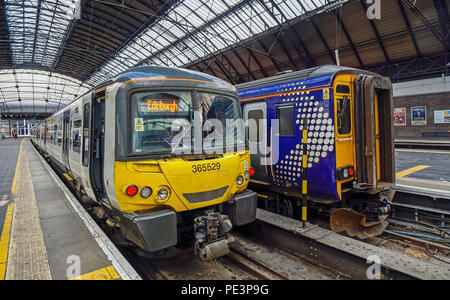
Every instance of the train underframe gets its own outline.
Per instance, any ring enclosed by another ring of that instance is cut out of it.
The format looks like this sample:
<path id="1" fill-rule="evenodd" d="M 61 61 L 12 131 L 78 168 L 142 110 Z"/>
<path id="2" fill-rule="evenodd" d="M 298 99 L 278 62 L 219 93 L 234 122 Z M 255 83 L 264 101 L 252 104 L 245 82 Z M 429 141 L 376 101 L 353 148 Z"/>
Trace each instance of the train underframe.
<path id="1" fill-rule="evenodd" d="M 387 218 L 391 210 L 391 200 L 393 199 L 394 193 L 392 189 L 381 192 L 372 194 L 355 190 L 344 194 L 342 201 L 316 201 L 308 197 L 308 207 L 310 214 L 317 216 L 316 221 L 320 222 L 323 217 L 329 218 L 329 225 L 332 230 L 336 232 L 345 232 L 350 236 L 354 236 L 363 239 L 380 235 L 388 225 Z M 252 190 L 255 190 L 258 194 L 258 207 L 287 217 L 301 219 L 301 209 L 302 203 L 301 196 L 293 192 L 288 192 L 280 193 L 279 191 L 269 190 L 262 187 L 258 187 L 252 186 Z"/>

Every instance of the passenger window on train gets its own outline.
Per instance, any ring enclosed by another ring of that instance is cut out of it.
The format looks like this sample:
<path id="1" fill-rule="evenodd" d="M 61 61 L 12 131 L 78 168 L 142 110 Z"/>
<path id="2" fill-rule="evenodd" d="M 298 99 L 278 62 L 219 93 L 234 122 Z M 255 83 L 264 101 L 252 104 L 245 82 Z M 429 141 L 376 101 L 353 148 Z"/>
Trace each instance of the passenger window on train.
<path id="1" fill-rule="evenodd" d="M 83 141 L 83 148 L 82 159 L 82 163 L 84 167 L 88 167 L 89 159 L 89 133 L 90 113 L 90 104 L 86 104 L 84 105 L 83 118 L 83 133 L 82 131 L 83 137 L 82 135 Z"/>
<path id="2" fill-rule="evenodd" d="M 279 132 L 280 136 L 293 136 L 294 134 L 294 121 L 293 106 L 284 106 L 280 107 L 277 107 L 277 118 L 279 121 Z"/>
<path id="3" fill-rule="evenodd" d="M 264 114 L 262 110 L 253 110 L 248 112 L 248 120 L 254 120 L 254 123 L 249 123 L 249 127 L 247 127 L 248 133 L 247 131 L 247 136 L 250 142 L 254 142 L 256 143 L 260 142 L 261 139 L 260 134 L 260 120 L 262 120 L 264 116 Z M 250 133 L 250 126 L 256 129 L 257 130 L 252 130 Z"/>
<path id="4" fill-rule="evenodd" d="M 73 130 L 72 143 L 72 147 L 74 152 L 80 153 L 81 145 L 81 138 L 80 134 L 82 123 L 81 125 L 81 120 L 78 120 L 73 122 Z"/>

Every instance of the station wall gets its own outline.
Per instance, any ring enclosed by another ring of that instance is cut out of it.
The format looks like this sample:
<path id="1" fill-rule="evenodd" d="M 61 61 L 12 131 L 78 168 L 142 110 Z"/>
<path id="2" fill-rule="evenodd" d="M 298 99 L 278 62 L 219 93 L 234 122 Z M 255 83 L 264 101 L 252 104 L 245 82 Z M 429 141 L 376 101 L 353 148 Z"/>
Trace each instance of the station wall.
<path id="1" fill-rule="evenodd" d="M 394 84 L 394 124 L 394 138 L 411 137 L 431 137 L 450 138 L 450 78 L 444 78 L 437 78 L 413 81 L 402 83 Z"/>

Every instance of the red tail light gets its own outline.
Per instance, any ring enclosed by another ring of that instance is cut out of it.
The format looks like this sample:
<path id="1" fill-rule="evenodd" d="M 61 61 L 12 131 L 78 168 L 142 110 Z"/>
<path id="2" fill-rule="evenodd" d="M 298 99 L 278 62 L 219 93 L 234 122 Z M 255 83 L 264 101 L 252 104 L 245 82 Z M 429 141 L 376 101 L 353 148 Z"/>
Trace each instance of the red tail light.
<path id="1" fill-rule="evenodd" d="M 349 171 L 350 176 L 353 176 L 354 174 L 354 169 L 352 168 L 350 168 Z"/>
<path id="2" fill-rule="evenodd" d="M 249 173 L 252 177 L 255 173 L 255 172 L 254 168 L 250 168 L 249 171 Z"/>
<path id="3" fill-rule="evenodd" d="M 136 195 L 138 192 L 138 187 L 134 185 L 131 185 L 126 188 L 126 194 L 131 197 Z"/>

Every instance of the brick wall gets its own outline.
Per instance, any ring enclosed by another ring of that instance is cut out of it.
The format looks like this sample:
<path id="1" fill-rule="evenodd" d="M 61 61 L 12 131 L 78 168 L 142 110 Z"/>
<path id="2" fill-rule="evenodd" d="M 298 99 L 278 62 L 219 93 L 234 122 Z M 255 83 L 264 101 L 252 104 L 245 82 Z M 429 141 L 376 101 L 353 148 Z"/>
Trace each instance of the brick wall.
<path id="1" fill-rule="evenodd" d="M 394 108 L 406 108 L 406 126 L 394 126 L 394 138 L 407 137 L 421 137 L 423 132 L 446 132 L 450 131 L 450 124 L 434 124 L 434 110 L 450 110 L 450 93 L 440 93 L 442 94 L 437 94 L 413 96 L 394 97 Z M 426 106 L 427 116 L 427 125 L 423 126 L 411 126 L 411 107 L 415 106 Z"/>

